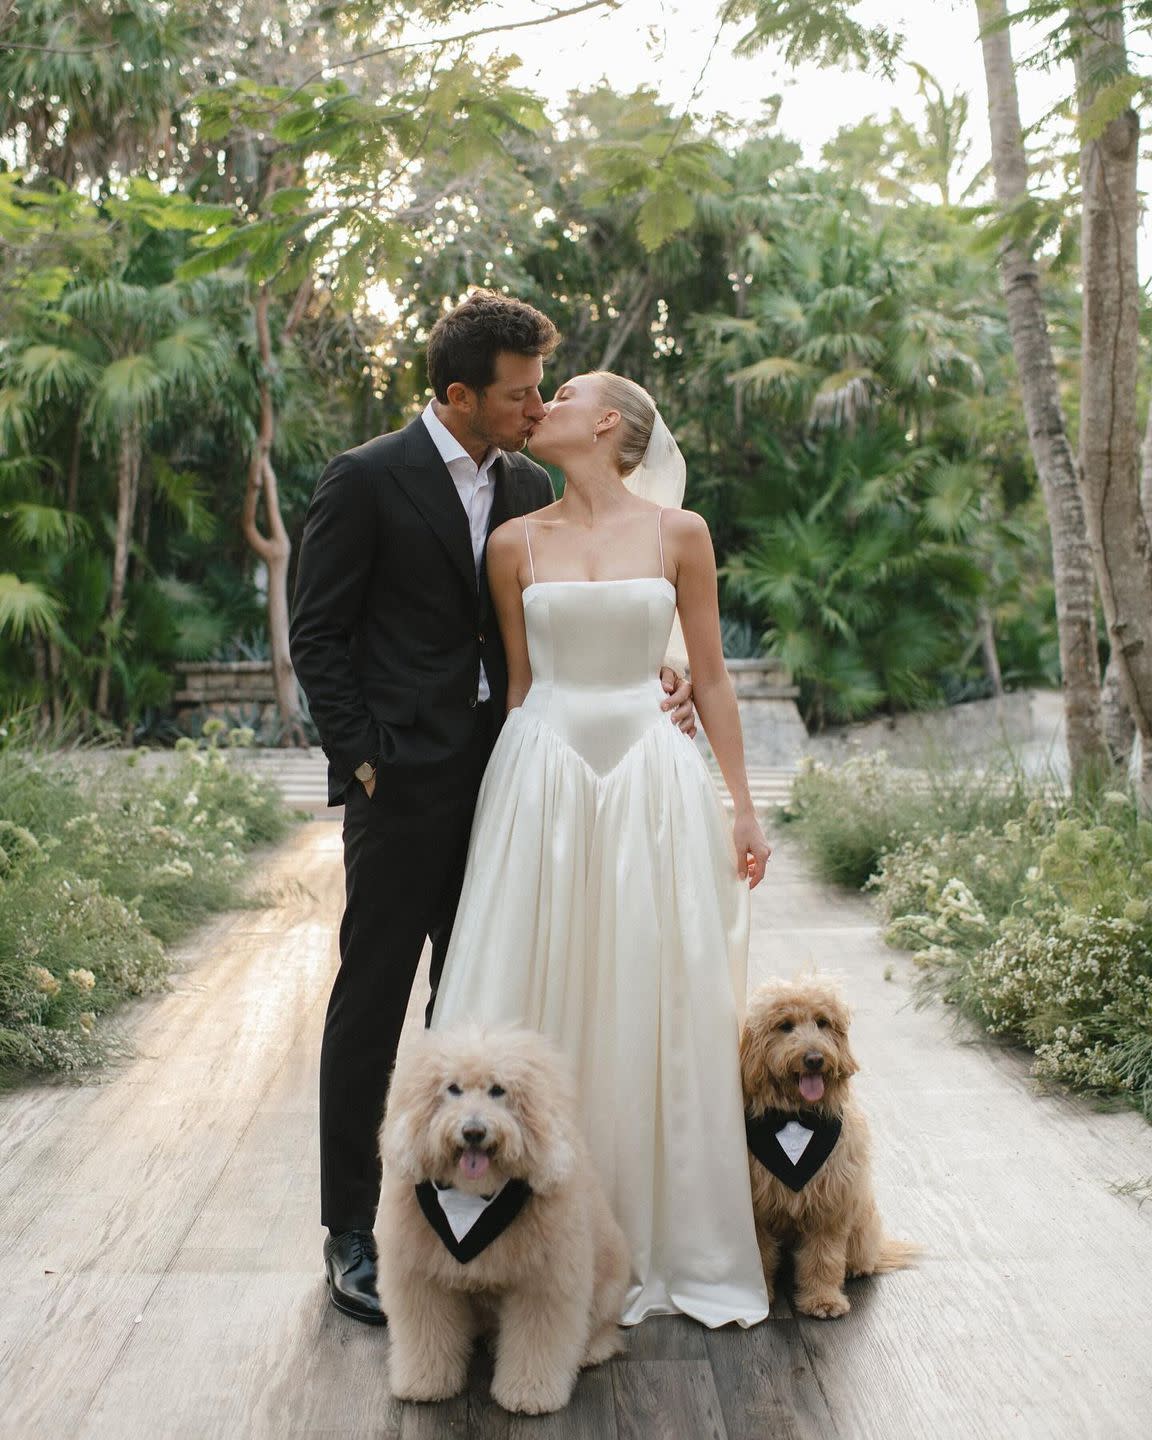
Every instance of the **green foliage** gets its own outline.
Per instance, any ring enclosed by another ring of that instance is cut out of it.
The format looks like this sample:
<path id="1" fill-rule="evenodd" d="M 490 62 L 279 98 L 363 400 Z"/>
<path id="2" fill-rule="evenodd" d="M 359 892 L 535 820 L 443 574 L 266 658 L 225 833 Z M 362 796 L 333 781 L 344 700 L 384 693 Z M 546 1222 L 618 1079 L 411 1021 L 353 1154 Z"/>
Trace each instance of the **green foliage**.
<path id="1" fill-rule="evenodd" d="M 446 301 L 481 283 L 521 295 L 553 316 L 565 337 L 555 375 L 610 365 L 655 393 L 689 460 L 688 503 L 708 517 L 727 576 L 723 597 L 730 633 L 780 654 L 796 672 L 810 724 L 988 691 L 981 639 L 989 618 L 1010 681 L 1052 680 L 1057 669 L 1045 546 L 992 265 L 977 249 L 979 214 L 949 205 L 968 140 L 965 102 L 922 71 L 919 109 L 845 131 L 814 171 L 776 125 L 777 100 L 751 128 L 671 110 L 651 88 L 574 92 L 555 120 L 513 83 L 510 59 L 430 46 L 404 48 L 403 20 L 368 5 L 276 4 L 225 18 L 218 7 L 39 0 L 10 12 L 5 36 L 28 49 L 3 56 L 5 133 L 19 170 L 0 172 L 0 332 L 0 574 L 0 707 L 36 705 L 47 734 L 72 714 L 85 729 L 132 735 L 163 724 L 176 659 L 268 652 L 256 564 L 238 522 L 263 403 L 276 419 L 272 455 L 284 524 L 295 542 L 315 480 L 330 454 L 410 419 L 425 398 L 424 339 Z M 810 5 L 742 0 L 724 9 L 751 49 L 786 37 L 794 59 L 893 64 L 900 35 L 867 26 L 847 0 Z M 262 361 L 252 304 L 269 294 L 270 357 Z M 1027 218 L 1041 239 L 1067 223 L 1047 201 Z M 430 0 L 419 13 L 442 25 L 474 7 Z M 48 54 L 46 34 L 88 53 Z M 106 713 L 92 713 L 108 676 Z"/>
<path id="2" fill-rule="evenodd" d="M 58 623 L 60 607 L 54 597 L 33 582 L 21 581 L 17 575 L 0 573 L 0 635 L 7 633 L 19 640 L 26 634 L 43 634 L 49 631 Z"/>
<path id="3" fill-rule="evenodd" d="M 916 845 L 926 836 L 978 834 L 1019 815 L 1033 798 L 1019 777 L 1006 767 L 1001 774 L 976 782 L 964 773 L 941 770 L 915 776 L 891 766 L 882 752 L 853 759 L 836 768 L 807 760 L 797 778 L 784 816 L 795 826 L 822 879 L 857 889 L 868 884 L 887 855 L 905 845 Z"/>
<path id="4" fill-rule="evenodd" d="M 790 67 L 812 61 L 824 67 L 854 63 L 864 70 L 874 64 L 890 77 L 903 48 L 903 35 L 879 25 L 867 26 L 849 13 L 858 7 L 861 0 L 728 0 L 721 12 L 730 21 L 752 20 L 752 27 L 740 40 L 737 53 L 752 54 L 770 46 L 780 46 Z"/>
<path id="5" fill-rule="evenodd" d="M 805 844 L 825 877 L 874 889 L 890 943 L 914 951 L 923 996 L 939 996 L 991 1033 L 1032 1048 L 1038 1078 L 1133 1101 L 1152 1119 L 1152 982 L 1152 825 L 1126 790 L 1073 797 L 997 777 L 935 776 L 924 790 L 877 757 L 831 770 L 817 765 L 799 778 L 791 805 Z"/>
<path id="6" fill-rule="evenodd" d="M 277 794 L 224 756 L 213 735 L 208 749 L 187 748 L 166 768 L 146 774 L 138 755 L 99 767 L 0 749 L 0 1083 L 44 1071 L 77 1069 L 99 1060 L 106 1050 L 104 1018 L 126 999 L 164 987 L 168 967 L 164 947 L 213 912 L 239 902 L 247 852 L 282 836 L 289 822 Z"/>

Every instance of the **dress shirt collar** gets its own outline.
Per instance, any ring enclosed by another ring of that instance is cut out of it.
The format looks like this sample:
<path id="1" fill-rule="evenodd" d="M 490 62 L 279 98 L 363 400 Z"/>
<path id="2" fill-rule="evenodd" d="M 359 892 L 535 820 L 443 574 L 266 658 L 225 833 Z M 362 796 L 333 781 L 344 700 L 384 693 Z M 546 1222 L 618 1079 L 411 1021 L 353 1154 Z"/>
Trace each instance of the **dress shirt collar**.
<path id="1" fill-rule="evenodd" d="M 435 413 L 431 400 L 423 412 L 422 419 L 437 450 L 447 466 L 451 469 L 452 462 L 463 459 L 467 460 L 471 466 L 476 464 L 470 455 Z M 483 483 L 488 477 L 488 473 L 500 454 L 499 449 L 491 447 L 477 468 L 476 480 Z"/>

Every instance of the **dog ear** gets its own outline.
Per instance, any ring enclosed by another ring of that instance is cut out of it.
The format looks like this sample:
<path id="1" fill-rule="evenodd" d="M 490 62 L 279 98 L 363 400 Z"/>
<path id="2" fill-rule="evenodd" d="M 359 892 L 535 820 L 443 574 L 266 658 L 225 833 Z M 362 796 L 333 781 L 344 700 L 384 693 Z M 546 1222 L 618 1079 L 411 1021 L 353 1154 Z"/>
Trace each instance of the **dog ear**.
<path id="1" fill-rule="evenodd" d="M 749 1014 L 741 1033 L 739 1044 L 739 1057 L 742 1085 L 745 1098 L 753 1097 L 764 1090 L 769 1076 L 768 1065 L 768 1049 L 771 1037 L 771 1031 L 765 1010 L 758 1008 Z"/>
<path id="2" fill-rule="evenodd" d="M 425 1179 L 432 1162 L 428 1154 L 427 1135 L 440 1101 L 439 1074 L 429 1045 L 416 1042 L 398 1058 L 391 1079 L 384 1117 L 379 1136 L 381 1158 L 388 1169 L 400 1177 L 417 1181 Z"/>
<path id="3" fill-rule="evenodd" d="M 550 1134 L 542 1152 L 537 1152 L 535 1159 L 536 1164 L 531 1177 L 532 1188 L 538 1193 L 547 1194 L 559 1189 L 573 1177 L 577 1163 L 577 1152 L 567 1136 L 559 1131 Z"/>
<path id="4" fill-rule="evenodd" d="M 390 1107 L 380 1134 L 381 1157 L 386 1167 L 402 1178 L 417 1181 L 421 1178 L 421 1159 L 416 1142 L 415 1117 L 412 1113 L 395 1111 Z"/>
<path id="5" fill-rule="evenodd" d="M 838 986 L 834 986 L 827 1000 L 827 1009 L 832 1018 L 832 1023 L 837 1042 L 838 1073 L 841 1078 L 846 1079 L 858 1073 L 860 1067 L 852 1050 L 849 1037 L 852 1016 L 849 1008 Z"/>
<path id="6" fill-rule="evenodd" d="M 574 1087 L 568 1066 L 544 1037 L 534 1032 L 515 1032 L 508 1041 L 508 1061 L 515 1060 L 519 1073 L 514 1077 L 515 1108 L 520 1125 L 528 1172 L 527 1179 L 537 1193 L 549 1193 L 561 1187 L 573 1177 L 579 1164 L 580 1153 L 575 1121 L 576 1103 Z"/>

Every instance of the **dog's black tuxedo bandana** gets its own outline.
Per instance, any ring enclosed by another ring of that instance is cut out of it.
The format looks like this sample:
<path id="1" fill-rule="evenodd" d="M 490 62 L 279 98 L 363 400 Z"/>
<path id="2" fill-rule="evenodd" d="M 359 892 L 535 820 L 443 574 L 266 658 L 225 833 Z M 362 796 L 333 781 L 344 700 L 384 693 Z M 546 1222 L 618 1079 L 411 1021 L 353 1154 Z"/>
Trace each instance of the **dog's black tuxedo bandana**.
<path id="1" fill-rule="evenodd" d="M 761 1164 L 791 1189 L 800 1192 L 828 1159 L 840 1138 L 842 1123 L 839 1117 L 826 1115 L 814 1110 L 768 1110 L 756 1117 L 746 1113 L 746 1132 L 748 1147 Z"/>
<path id="2" fill-rule="evenodd" d="M 491 1245 L 518 1217 L 532 1193 L 530 1186 L 523 1180 L 510 1180 L 492 1197 L 466 1197 L 474 1203 L 463 1208 L 475 1214 L 461 1213 L 461 1207 L 451 1207 L 454 1212 L 451 1218 L 441 1198 L 458 1194 L 450 1187 L 440 1187 L 428 1180 L 415 1185 L 415 1192 L 423 1214 L 453 1257 L 461 1264 L 467 1264 Z"/>

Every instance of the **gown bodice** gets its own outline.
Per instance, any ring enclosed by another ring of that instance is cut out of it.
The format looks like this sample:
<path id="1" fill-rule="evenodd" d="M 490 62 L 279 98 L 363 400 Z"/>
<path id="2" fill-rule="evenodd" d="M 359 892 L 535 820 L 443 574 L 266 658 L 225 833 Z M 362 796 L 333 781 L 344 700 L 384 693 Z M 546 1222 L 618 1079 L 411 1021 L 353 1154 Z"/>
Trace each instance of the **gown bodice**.
<path id="1" fill-rule="evenodd" d="M 561 580 L 534 582 L 522 592 L 532 683 L 523 706 L 525 714 L 552 728 L 599 776 L 609 773 L 654 724 L 672 726 L 667 713 L 659 709 L 664 696 L 659 678 L 676 610 L 676 592 L 671 582 L 662 576 L 616 580 Z"/>

